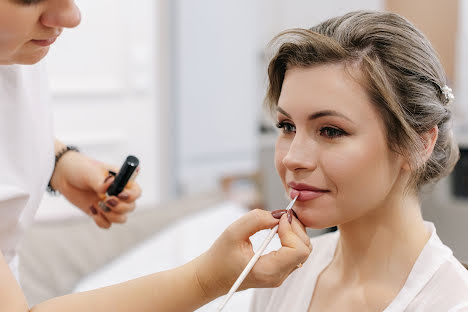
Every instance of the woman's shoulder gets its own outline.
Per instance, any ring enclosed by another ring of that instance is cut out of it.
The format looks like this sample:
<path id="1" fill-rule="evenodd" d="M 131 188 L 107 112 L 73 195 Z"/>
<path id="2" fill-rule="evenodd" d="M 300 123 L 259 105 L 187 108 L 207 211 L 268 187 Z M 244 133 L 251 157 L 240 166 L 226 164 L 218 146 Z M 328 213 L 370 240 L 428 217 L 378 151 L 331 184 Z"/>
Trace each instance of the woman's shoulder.
<path id="1" fill-rule="evenodd" d="M 440 285 L 446 285 L 448 289 L 456 287 L 463 290 L 468 298 L 468 270 L 454 255 L 450 247 L 444 244 L 438 236 L 433 225 L 432 226 L 433 228 L 431 237 L 428 243 L 428 248 L 426 256 L 430 256 L 431 259 L 437 259 L 438 267 L 430 282 L 439 284 Z"/>
<path id="2" fill-rule="evenodd" d="M 439 269 L 436 273 L 433 278 L 432 283 L 436 283 L 447 287 L 446 289 L 451 292 L 460 292 L 464 298 L 468 300 L 468 270 L 453 256 L 451 256 L 441 265 Z"/>
<path id="3" fill-rule="evenodd" d="M 438 269 L 412 303 L 413 305 L 417 305 L 423 311 L 450 311 L 454 312 L 459 311 L 468 311 L 468 271 L 454 256 L 450 256 L 442 263 Z"/>

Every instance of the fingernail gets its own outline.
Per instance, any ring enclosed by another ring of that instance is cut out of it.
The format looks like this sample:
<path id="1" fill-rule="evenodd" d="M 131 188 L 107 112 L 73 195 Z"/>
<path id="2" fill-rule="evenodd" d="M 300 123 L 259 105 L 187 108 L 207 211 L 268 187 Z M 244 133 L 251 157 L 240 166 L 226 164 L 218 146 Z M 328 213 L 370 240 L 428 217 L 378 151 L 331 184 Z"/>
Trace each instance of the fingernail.
<path id="1" fill-rule="evenodd" d="M 275 210 L 271 212 L 272 216 L 277 219 L 280 219 L 282 215 L 286 213 L 287 211 L 285 209 L 281 209 L 279 210 Z"/>
<path id="2" fill-rule="evenodd" d="M 104 183 L 108 182 L 109 180 L 109 179 L 113 178 L 113 175 L 109 174 L 104 181 Z"/>
<path id="3" fill-rule="evenodd" d="M 292 221 L 292 216 L 291 209 L 288 209 L 287 212 L 288 217 L 288 221 L 291 225 Z"/>
<path id="4" fill-rule="evenodd" d="M 119 194 L 118 197 L 119 198 L 123 200 L 125 200 L 129 199 L 129 194 L 125 192 L 123 192 Z"/>
<path id="5" fill-rule="evenodd" d="M 95 215 L 97 214 L 97 211 L 95 207 L 94 206 L 90 206 L 90 210 L 94 216 Z"/>
<path id="6" fill-rule="evenodd" d="M 110 210 L 110 208 L 109 207 L 105 205 L 105 203 L 101 201 L 100 203 L 99 201 L 99 207 L 100 207 L 102 211 L 107 212 L 111 211 Z"/>
<path id="7" fill-rule="evenodd" d="M 117 206 L 118 202 L 116 199 L 111 199 L 107 201 L 106 204 L 112 207 L 113 207 Z"/>

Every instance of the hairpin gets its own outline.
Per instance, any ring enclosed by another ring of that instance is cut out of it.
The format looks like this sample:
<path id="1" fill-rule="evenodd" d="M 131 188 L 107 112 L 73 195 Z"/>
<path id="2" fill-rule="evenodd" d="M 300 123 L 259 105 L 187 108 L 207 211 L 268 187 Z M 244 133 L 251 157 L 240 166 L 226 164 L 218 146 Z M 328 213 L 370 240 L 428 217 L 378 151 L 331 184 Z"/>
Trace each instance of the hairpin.
<path id="1" fill-rule="evenodd" d="M 444 96 L 446 101 L 445 102 L 447 105 L 452 103 L 454 101 L 455 97 L 453 93 L 451 88 L 446 85 L 444 85 L 441 89 L 442 92 Z"/>

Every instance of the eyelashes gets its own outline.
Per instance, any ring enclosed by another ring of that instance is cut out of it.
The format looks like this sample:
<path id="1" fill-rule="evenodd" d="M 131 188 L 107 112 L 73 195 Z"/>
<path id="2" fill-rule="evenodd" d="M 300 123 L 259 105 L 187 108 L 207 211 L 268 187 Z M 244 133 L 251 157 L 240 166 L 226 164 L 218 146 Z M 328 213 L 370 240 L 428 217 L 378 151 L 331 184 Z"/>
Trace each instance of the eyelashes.
<path id="1" fill-rule="evenodd" d="M 31 5 L 39 3 L 43 1 L 44 0 L 19 0 L 20 3 L 24 5 Z"/>
<path id="2" fill-rule="evenodd" d="M 330 139 L 338 138 L 344 136 L 348 135 L 348 133 L 337 127 L 325 126 L 321 128 L 320 127 L 319 132 L 320 136 Z M 294 133 L 296 132 L 296 128 L 292 123 L 285 121 L 281 121 L 276 123 L 276 127 L 279 129 L 282 129 L 282 133 L 285 134 L 289 134 Z"/>
<path id="3" fill-rule="evenodd" d="M 288 122 L 280 121 L 282 122 L 277 122 L 276 127 L 283 130 L 282 132 L 286 134 L 289 133 L 295 132 L 296 130 L 294 125 Z"/>
<path id="4" fill-rule="evenodd" d="M 344 131 L 338 128 L 330 127 L 324 127 L 320 129 L 320 135 L 329 138 L 336 138 L 341 137 L 346 135 L 348 134 Z"/>

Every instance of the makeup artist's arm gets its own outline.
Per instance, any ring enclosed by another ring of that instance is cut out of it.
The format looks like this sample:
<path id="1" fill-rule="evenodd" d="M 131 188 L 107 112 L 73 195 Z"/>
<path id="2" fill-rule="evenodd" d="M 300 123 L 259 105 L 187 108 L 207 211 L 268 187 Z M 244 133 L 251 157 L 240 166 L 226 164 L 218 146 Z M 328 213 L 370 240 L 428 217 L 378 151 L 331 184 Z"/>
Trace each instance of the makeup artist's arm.
<path id="1" fill-rule="evenodd" d="M 0 311 L 23 312 L 29 311 L 27 302 L 25 297 L 22 291 L 9 267 L 0 250 Z"/>
<path id="2" fill-rule="evenodd" d="M 119 171 L 113 167 L 90 158 L 83 154 L 73 151 L 69 151 L 61 157 L 55 167 L 51 180 L 52 187 L 57 190 L 73 204 L 93 218 L 97 225 L 103 228 L 109 228 L 112 223 L 124 223 L 127 218 L 127 214 L 135 209 L 135 201 L 141 194 L 141 190 L 138 184 L 134 182 L 129 182 L 123 192 L 117 196 L 110 197 L 106 200 L 106 204 L 111 211 L 106 212 L 100 209 L 97 203 L 101 200 L 114 179 L 113 177 L 109 175 L 109 170 Z M 55 155 L 67 146 L 55 139 Z"/>
<path id="3" fill-rule="evenodd" d="M 298 265 L 306 260 L 311 250 L 310 241 L 300 223 L 294 218 L 292 224 L 288 223 L 285 214 L 280 221 L 273 218 L 269 212 L 257 210 L 250 212 L 232 224 L 217 240 L 208 251 L 192 261 L 180 267 L 101 289 L 55 298 L 39 304 L 30 310 L 36 312 L 83 312 L 131 312 L 135 311 L 144 312 L 156 311 L 175 312 L 192 311 L 222 295 L 226 294 L 253 254 L 249 239 L 252 234 L 262 229 L 270 228 L 280 222 L 278 233 L 283 247 L 275 252 L 262 256 L 240 288 L 259 287 L 274 287 L 279 285 Z M 28 310 L 24 296 L 0 253 L 0 311 L 23 312 Z"/>

